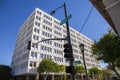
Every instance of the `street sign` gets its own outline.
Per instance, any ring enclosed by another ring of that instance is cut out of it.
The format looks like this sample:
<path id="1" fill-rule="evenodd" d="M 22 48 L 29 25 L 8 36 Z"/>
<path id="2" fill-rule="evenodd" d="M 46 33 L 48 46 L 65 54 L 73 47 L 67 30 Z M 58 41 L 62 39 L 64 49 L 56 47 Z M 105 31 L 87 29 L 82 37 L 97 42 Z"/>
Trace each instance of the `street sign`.
<path id="1" fill-rule="evenodd" d="M 66 18 L 60 22 L 60 25 L 62 25 L 68 21 L 72 16 L 73 15 L 68 15 L 70 16 L 66 16 L 68 17 Z"/>
<path id="2" fill-rule="evenodd" d="M 74 61 L 73 64 L 76 65 L 77 64 L 81 64 L 81 61 L 79 59 L 78 61 Z"/>

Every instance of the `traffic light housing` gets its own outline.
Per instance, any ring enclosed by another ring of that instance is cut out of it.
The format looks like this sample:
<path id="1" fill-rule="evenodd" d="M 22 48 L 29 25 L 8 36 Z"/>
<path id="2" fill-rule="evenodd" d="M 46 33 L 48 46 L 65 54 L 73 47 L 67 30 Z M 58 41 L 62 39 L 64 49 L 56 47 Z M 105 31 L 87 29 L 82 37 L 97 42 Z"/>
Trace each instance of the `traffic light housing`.
<path id="1" fill-rule="evenodd" d="M 73 66 L 66 66 L 66 73 L 71 73 L 74 72 L 72 73 L 76 74 L 76 71 L 75 71 Z M 74 70 L 72 70 L 72 69 L 73 69 Z"/>
<path id="2" fill-rule="evenodd" d="M 64 45 L 64 57 L 68 59 L 69 60 L 71 60 L 69 59 L 73 57 L 72 54 L 72 45 L 68 43 L 67 43 L 65 44 Z"/>
<path id="3" fill-rule="evenodd" d="M 31 50 L 31 41 L 28 41 L 27 49 L 30 50 Z"/>
<path id="4" fill-rule="evenodd" d="M 66 73 L 71 73 L 72 71 L 72 67 L 70 66 L 66 66 Z"/>

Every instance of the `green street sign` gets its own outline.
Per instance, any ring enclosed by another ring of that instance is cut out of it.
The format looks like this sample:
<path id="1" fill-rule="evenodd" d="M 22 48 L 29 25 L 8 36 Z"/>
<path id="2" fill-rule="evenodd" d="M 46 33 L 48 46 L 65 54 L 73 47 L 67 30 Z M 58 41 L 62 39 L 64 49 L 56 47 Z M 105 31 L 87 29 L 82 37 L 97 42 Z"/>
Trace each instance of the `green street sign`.
<path id="1" fill-rule="evenodd" d="M 74 61 L 73 64 L 76 65 L 77 64 L 81 64 L 81 61 L 79 59 L 78 61 Z"/>
<path id="2" fill-rule="evenodd" d="M 72 16 L 73 15 L 69 15 L 69 16 L 60 22 L 60 25 L 62 25 L 68 21 Z"/>

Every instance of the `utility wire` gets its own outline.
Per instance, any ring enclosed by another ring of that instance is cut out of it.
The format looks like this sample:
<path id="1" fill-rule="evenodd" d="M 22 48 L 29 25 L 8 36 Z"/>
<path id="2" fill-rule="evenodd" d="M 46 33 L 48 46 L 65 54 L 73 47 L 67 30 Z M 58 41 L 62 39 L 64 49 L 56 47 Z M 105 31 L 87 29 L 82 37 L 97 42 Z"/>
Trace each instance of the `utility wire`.
<path id="1" fill-rule="evenodd" d="M 92 5 L 92 8 L 91 8 L 89 13 L 87 17 L 80 30 L 81 33 L 82 31 L 85 26 L 85 25 L 87 22 L 92 12 L 94 7 Z"/>

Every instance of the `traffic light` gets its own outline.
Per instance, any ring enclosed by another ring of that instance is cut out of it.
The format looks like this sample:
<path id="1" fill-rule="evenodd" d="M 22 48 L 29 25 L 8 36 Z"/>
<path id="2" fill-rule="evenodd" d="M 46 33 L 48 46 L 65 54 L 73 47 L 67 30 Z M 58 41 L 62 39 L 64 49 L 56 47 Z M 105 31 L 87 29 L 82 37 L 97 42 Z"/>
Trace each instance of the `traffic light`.
<path id="1" fill-rule="evenodd" d="M 72 73 L 73 72 L 75 75 L 76 71 L 75 71 L 73 66 L 66 66 L 66 73 Z M 73 69 L 74 70 L 72 70 L 72 69 Z"/>
<path id="2" fill-rule="evenodd" d="M 72 67 L 70 66 L 66 66 L 66 73 L 71 73 L 72 71 Z"/>
<path id="3" fill-rule="evenodd" d="M 31 50 L 31 41 L 28 41 L 27 49 L 30 50 Z"/>
<path id="4" fill-rule="evenodd" d="M 69 60 L 71 60 L 69 59 L 73 57 L 72 54 L 72 47 L 69 43 L 65 43 L 67 44 L 64 44 L 64 57 L 68 59 Z"/>

